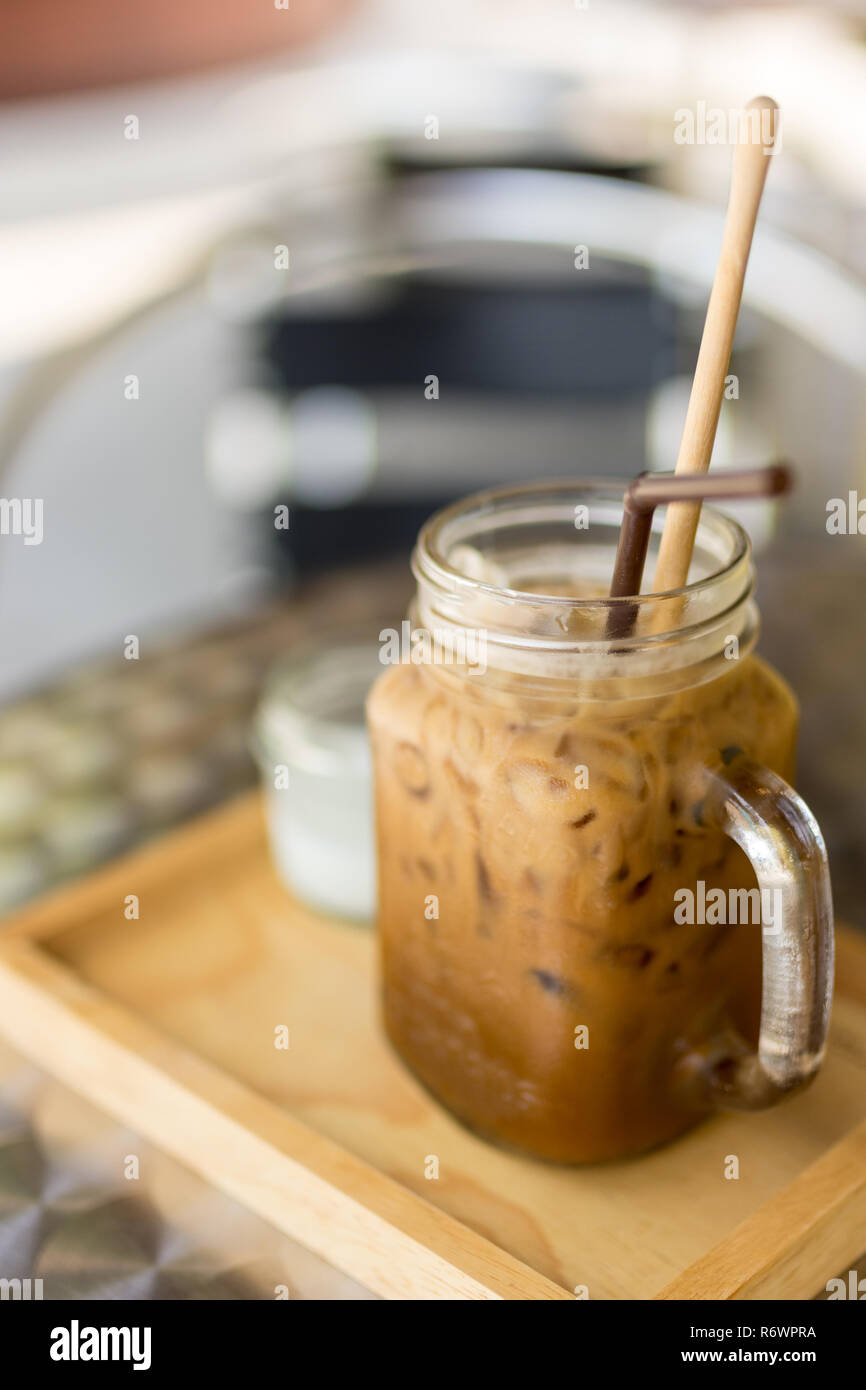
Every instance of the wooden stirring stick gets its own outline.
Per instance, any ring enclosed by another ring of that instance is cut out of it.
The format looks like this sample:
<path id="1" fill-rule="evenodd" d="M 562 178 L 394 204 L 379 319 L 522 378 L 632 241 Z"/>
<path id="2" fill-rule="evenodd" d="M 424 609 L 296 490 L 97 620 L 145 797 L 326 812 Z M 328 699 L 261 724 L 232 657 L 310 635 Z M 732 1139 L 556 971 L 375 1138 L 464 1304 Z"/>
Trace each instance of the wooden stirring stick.
<path id="1" fill-rule="evenodd" d="M 676 468 L 676 475 L 705 473 L 709 468 L 743 288 L 745 273 L 760 201 L 778 129 L 778 107 L 770 97 L 754 97 L 740 117 L 739 140 L 734 153 L 729 200 L 718 264 L 710 298 Z M 687 583 L 701 503 L 683 503 L 669 507 L 659 551 L 652 591 L 659 593 L 682 587 Z"/>
<path id="2" fill-rule="evenodd" d="M 624 496 L 623 513 L 610 592 L 610 598 L 630 598 L 639 596 L 655 507 L 665 503 L 682 505 L 685 499 L 752 499 L 778 496 L 789 491 L 792 484 L 792 473 L 785 464 L 775 464 L 761 469 L 747 470 L 724 470 L 713 476 L 646 473 L 639 475 L 629 486 Z M 609 639 L 621 639 L 630 635 L 637 617 L 638 605 L 633 603 L 611 605 L 608 615 L 606 635 Z"/>

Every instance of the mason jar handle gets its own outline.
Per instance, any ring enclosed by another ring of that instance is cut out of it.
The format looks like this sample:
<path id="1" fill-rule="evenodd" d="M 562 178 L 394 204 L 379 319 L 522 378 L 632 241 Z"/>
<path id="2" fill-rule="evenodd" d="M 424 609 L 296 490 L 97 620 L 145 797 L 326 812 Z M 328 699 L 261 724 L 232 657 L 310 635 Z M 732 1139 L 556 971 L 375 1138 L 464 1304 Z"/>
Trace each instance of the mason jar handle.
<path id="1" fill-rule="evenodd" d="M 756 876 L 763 905 L 766 891 L 774 893 L 772 923 L 761 926 L 763 973 L 759 1044 L 756 1053 L 733 1035 L 715 1038 L 684 1061 L 711 1105 L 727 1109 L 755 1110 L 768 1107 L 808 1084 L 820 1068 L 826 1045 L 833 984 L 833 910 L 828 862 L 822 834 L 810 809 L 784 780 L 736 750 L 725 767 L 709 772 L 702 807 L 702 821 L 722 829 L 747 854 Z"/>

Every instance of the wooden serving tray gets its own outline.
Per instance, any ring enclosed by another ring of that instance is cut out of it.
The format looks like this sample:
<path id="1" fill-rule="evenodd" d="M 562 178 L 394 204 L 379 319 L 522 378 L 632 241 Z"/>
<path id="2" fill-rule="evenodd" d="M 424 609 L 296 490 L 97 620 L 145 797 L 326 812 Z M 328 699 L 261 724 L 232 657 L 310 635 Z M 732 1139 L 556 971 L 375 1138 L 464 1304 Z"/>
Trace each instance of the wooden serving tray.
<path id="1" fill-rule="evenodd" d="M 842 931 L 831 1049 L 824 1071 L 809 1091 L 764 1114 L 715 1116 L 685 1138 L 639 1159 L 584 1168 L 557 1167 L 502 1153 L 461 1128 L 413 1081 L 383 1039 L 377 1016 L 374 937 L 371 931 L 322 918 L 289 900 L 270 867 L 258 797 L 248 797 L 24 910 L 0 930 L 0 1027 L 16 1048 L 372 1290 L 388 1298 L 569 1299 L 583 1285 L 591 1299 L 810 1298 L 866 1248 L 866 942 Z M 140 919 L 125 918 L 129 894 L 139 896 Z M 289 1028 L 289 1050 L 274 1046 L 278 1027 Z M 739 1159 L 739 1179 L 724 1177 L 729 1155 Z"/>

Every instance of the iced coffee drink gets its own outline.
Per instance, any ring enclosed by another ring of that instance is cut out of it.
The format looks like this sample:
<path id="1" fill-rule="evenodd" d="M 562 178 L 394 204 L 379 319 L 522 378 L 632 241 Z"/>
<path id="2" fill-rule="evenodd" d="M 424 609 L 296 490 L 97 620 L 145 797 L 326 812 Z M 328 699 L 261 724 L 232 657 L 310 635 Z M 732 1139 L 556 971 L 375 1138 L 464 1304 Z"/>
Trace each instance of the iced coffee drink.
<path id="1" fill-rule="evenodd" d="M 457 1117 L 487 1138 L 550 1160 L 593 1161 L 639 1151 L 672 1137 L 706 1113 L 708 1097 L 690 1083 L 689 1059 L 714 1048 L 755 1049 L 761 1008 L 762 927 L 753 921 L 691 920 L 677 909 L 685 889 L 734 903 L 757 884 L 754 869 L 721 817 L 719 789 L 741 764 L 759 764 L 786 781 L 792 777 L 797 716 L 794 698 L 782 679 L 753 653 L 756 630 L 749 556 L 741 531 L 718 518 L 702 522 L 695 591 L 677 601 L 675 628 L 659 632 L 665 600 L 646 599 L 634 636 L 619 645 L 605 640 L 603 582 L 615 521 L 601 495 L 585 538 L 568 532 L 566 500 L 529 491 L 528 499 L 511 491 L 442 515 L 420 538 L 415 564 L 420 588 L 412 622 L 435 635 L 422 660 L 387 665 L 371 694 L 368 708 L 375 764 L 384 1012 L 388 1036 L 418 1079 Z M 458 635 L 473 626 L 485 635 L 484 660 L 470 661 Z"/>

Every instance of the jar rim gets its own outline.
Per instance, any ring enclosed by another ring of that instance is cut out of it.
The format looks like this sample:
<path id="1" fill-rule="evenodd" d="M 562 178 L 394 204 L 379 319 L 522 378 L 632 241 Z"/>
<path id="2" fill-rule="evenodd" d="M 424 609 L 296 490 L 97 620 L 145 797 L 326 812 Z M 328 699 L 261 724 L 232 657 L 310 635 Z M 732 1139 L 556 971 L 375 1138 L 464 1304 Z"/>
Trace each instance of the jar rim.
<path id="1" fill-rule="evenodd" d="M 571 597 L 497 585 L 468 575 L 448 560 L 443 543 L 444 532 L 460 519 L 493 514 L 494 510 L 510 503 L 531 502 L 551 493 L 569 493 L 572 507 L 584 496 L 621 504 L 631 478 L 589 476 L 585 478 L 557 478 L 480 490 L 436 512 L 420 530 L 412 559 L 412 567 L 416 577 L 452 590 L 462 588 L 500 599 L 530 602 L 534 605 L 571 609 L 576 612 L 637 605 L 644 610 L 652 604 L 658 609 L 679 607 L 679 601 L 695 597 L 724 582 L 745 562 L 748 569 L 752 554 L 751 542 L 743 527 L 731 517 L 706 504 L 702 506 L 699 527 L 731 542 L 731 553 L 723 565 L 709 574 L 677 588 L 623 597 L 604 595 L 588 597 Z M 654 519 L 654 532 L 661 530 L 661 524 Z"/>

